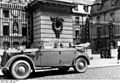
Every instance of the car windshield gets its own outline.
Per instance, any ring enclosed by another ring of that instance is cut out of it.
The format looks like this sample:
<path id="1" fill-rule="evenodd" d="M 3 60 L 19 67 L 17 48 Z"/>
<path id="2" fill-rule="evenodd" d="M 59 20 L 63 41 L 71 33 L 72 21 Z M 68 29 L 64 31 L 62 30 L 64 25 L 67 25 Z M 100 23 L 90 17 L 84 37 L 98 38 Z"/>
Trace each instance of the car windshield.
<path id="1" fill-rule="evenodd" d="M 35 44 L 34 45 L 33 43 L 32 48 L 39 48 L 40 46 L 45 49 L 49 49 L 58 48 L 68 48 L 72 47 L 71 44 L 72 43 L 66 42 L 45 42 L 43 43 L 44 42 L 37 44 L 39 43 Z"/>

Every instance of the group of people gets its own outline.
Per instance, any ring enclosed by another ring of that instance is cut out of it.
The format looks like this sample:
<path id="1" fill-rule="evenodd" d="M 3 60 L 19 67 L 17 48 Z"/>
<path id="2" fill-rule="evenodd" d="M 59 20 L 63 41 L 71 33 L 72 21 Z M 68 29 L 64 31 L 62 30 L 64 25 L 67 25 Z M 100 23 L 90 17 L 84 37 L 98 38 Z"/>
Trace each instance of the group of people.
<path id="1" fill-rule="evenodd" d="M 117 54 L 117 63 L 120 63 L 120 46 L 118 46 L 118 49 L 117 52 L 119 53 Z M 111 58 L 111 53 L 109 52 L 108 53 L 110 53 L 110 54 L 106 55 L 109 56 L 109 58 Z M 102 51 L 101 51 L 101 54 L 102 54 Z M 107 50 L 105 50 L 106 52 Z M 109 50 L 110 51 L 110 49 Z M 107 57 L 108 58 L 108 57 Z"/>

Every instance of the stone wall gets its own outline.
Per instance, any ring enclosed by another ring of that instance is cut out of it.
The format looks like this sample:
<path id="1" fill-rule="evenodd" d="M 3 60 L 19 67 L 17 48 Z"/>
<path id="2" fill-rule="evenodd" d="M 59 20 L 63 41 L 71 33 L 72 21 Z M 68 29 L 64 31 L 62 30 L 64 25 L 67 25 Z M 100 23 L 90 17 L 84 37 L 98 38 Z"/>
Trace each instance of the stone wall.
<path id="1" fill-rule="evenodd" d="M 69 10 L 71 9 L 68 7 L 63 7 L 64 9 L 62 10 L 61 7 L 52 5 L 52 6 L 50 5 L 51 6 L 46 5 L 48 6 L 44 6 L 47 8 L 48 7 L 49 9 L 49 10 L 47 9 L 43 10 L 45 9 L 40 9 L 43 8 L 43 7 L 39 6 L 41 7 L 39 8 L 33 12 L 33 27 L 34 33 L 33 31 L 34 35 L 34 43 L 38 43 L 42 41 L 45 43 L 46 42 L 52 41 L 55 42 L 53 41 L 57 42 L 55 41 L 60 42 L 68 42 L 72 43 L 73 41 L 73 24 L 72 15 L 70 11 L 73 11 L 71 10 L 73 9 Z M 52 28 L 52 23 L 53 23 L 51 19 L 52 17 L 55 18 L 53 17 L 57 18 L 55 17 L 62 18 L 63 20 L 63 30 L 61 31 L 60 38 L 56 38 L 55 33 Z M 63 11 L 65 12 L 59 12 L 60 11 L 58 10 Z M 52 7 L 56 7 L 55 9 Z"/>

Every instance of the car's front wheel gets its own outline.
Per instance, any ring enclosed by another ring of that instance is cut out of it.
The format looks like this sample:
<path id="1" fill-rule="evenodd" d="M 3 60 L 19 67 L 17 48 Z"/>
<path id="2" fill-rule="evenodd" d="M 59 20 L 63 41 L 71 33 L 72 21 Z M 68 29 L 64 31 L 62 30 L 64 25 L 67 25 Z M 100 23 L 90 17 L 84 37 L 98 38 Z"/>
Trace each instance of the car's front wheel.
<path id="1" fill-rule="evenodd" d="M 88 67 L 88 65 L 86 59 L 82 58 L 77 58 L 74 64 L 74 70 L 77 72 L 82 73 L 86 71 Z"/>
<path id="2" fill-rule="evenodd" d="M 23 60 L 17 60 L 19 61 L 15 61 L 12 65 L 10 71 L 12 76 L 17 79 L 24 79 L 28 77 L 30 75 L 31 71 L 31 67 L 29 63 L 27 61 Z"/>

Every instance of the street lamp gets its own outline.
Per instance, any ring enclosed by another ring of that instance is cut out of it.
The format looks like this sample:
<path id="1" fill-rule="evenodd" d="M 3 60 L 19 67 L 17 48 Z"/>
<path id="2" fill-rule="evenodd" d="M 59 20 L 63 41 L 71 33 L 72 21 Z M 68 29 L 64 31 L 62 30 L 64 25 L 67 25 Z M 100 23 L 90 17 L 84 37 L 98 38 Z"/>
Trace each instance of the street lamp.
<path id="1" fill-rule="evenodd" d="M 113 37 L 113 28 L 114 24 L 113 26 L 113 20 L 111 18 L 108 26 L 109 28 L 109 47 L 111 48 L 112 45 L 111 45 Z"/>
<path id="2" fill-rule="evenodd" d="M 85 26 L 85 36 L 86 42 L 90 42 L 90 20 L 87 16 Z"/>
<path id="3" fill-rule="evenodd" d="M 108 46 L 109 44 L 108 48 L 108 52 L 109 54 L 108 53 L 110 59 L 111 57 L 111 49 L 112 45 L 113 33 L 113 25 L 114 27 L 113 23 L 113 19 L 110 19 L 110 21 L 108 25 L 109 31 L 109 42 Z"/>

